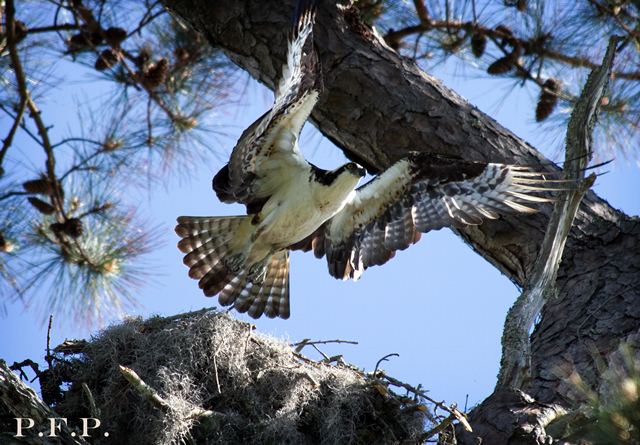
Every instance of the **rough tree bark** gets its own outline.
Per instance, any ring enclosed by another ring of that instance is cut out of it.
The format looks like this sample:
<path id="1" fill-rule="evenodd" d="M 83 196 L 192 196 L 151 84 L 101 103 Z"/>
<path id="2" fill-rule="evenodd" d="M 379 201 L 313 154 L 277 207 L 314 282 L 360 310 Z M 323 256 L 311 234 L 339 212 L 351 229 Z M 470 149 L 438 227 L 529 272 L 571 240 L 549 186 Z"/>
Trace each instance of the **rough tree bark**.
<path id="1" fill-rule="evenodd" d="M 597 387 L 601 375 L 594 362 L 605 358 L 623 341 L 632 341 L 637 347 L 640 328 L 640 221 L 613 208 L 593 193 L 587 193 L 568 240 L 557 280 L 558 297 L 546 305 L 531 338 L 532 361 L 530 378 L 521 388 L 497 390 L 471 413 L 474 435 L 462 437 L 462 443 L 475 443 L 479 434 L 489 444 L 548 443 L 544 427 L 556 411 L 571 407 L 577 397 L 566 378 L 568 372 L 578 372 L 591 387 Z M 311 118 L 322 133 L 342 148 L 347 156 L 374 171 L 380 171 L 412 149 L 462 156 L 472 160 L 537 164 L 542 168 L 555 169 L 539 152 L 391 49 L 359 20 L 353 9 L 337 7 L 329 1 L 322 3 L 318 16 L 315 37 L 325 82 L 325 91 Z M 272 89 L 284 60 L 287 30 L 293 7 L 293 1 L 269 0 L 163 0 L 169 8 L 201 32 L 213 44 L 222 48 L 234 62 Z M 510 217 L 458 232 L 475 250 L 517 284 L 522 285 L 531 273 L 551 209 L 551 205 L 535 217 Z"/>
<path id="2" fill-rule="evenodd" d="M 36 394 L 31 388 L 21 381 L 19 377 L 10 369 L 4 361 L 0 359 L 0 428 L 0 443 L 7 444 L 39 445 L 53 443 L 62 443 L 70 445 L 87 445 L 87 441 L 73 433 L 64 422 L 60 421 L 60 417 L 49 408 Z M 60 439 L 50 439 L 30 434 L 32 428 L 37 425 L 41 432 L 44 424 L 47 436 L 51 433 L 57 435 Z M 22 418 L 23 437 L 16 438 L 17 431 L 15 427 L 17 418 Z M 52 418 L 59 429 L 53 428 L 54 433 L 50 432 Z"/>

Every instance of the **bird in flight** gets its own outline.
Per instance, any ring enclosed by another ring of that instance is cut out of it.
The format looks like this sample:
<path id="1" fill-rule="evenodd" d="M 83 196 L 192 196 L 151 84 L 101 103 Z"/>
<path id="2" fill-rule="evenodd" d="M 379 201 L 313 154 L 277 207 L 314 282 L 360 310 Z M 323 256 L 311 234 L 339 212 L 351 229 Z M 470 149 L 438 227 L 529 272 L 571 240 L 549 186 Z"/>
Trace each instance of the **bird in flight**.
<path id="1" fill-rule="evenodd" d="M 176 233 L 182 238 L 178 244 L 191 278 L 199 280 L 199 286 L 207 297 L 218 295 L 220 304 L 230 306 L 255 318 L 262 316 L 288 318 L 290 314 L 289 297 L 289 250 L 313 251 L 317 258 L 326 257 L 330 274 L 336 278 L 357 280 L 369 266 L 385 264 L 399 250 L 405 249 L 417 241 L 422 233 L 450 226 L 476 225 L 487 219 L 496 219 L 502 213 L 516 212 L 531 213 L 536 211 L 531 205 L 551 200 L 538 194 L 551 190 L 556 182 L 526 167 L 493 163 L 471 162 L 417 151 L 398 161 L 365 185 L 356 187 L 366 171 L 353 161 L 332 170 L 321 169 L 305 160 L 298 147 L 300 132 L 318 99 L 322 86 L 317 57 L 313 47 L 312 31 L 315 17 L 315 2 L 300 0 L 298 4 L 288 48 L 287 61 L 276 89 L 274 106 L 242 133 L 227 164 L 213 178 L 213 188 L 221 202 L 246 204 L 247 215 L 227 217 L 178 217 Z"/>

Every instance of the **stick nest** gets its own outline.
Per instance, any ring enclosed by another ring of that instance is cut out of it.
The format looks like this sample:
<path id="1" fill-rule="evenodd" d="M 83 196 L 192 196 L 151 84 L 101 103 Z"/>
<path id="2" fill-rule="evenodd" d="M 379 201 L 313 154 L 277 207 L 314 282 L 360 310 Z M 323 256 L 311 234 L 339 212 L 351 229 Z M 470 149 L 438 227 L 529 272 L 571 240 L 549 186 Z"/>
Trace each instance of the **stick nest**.
<path id="1" fill-rule="evenodd" d="M 399 403 L 397 398 L 381 389 L 381 382 L 352 367 L 315 362 L 296 354 L 287 343 L 253 332 L 253 326 L 214 311 L 201 311 L 169 318 L 131 319 L 107 329 L 86 344 L 82 351 L 60 361 L 58 365 L 72 382 L 63 400 L 55 408 L 57 413 L 68 418 L 97 417 L 102 421 L 101 431 L 109 431 L 109 438 L 95 437 L 95 443 L 171 444 L 176 443 L 221 444 L 336 444 L 415 443 L 424 431 L 427 413 L 416 404 Z M 120 365 L 132 369 L 164 401 L 162 406 L 145 396 L 123 377 Z M 213 410 L 212 416 L 199 416 L 192 413 Z"/>

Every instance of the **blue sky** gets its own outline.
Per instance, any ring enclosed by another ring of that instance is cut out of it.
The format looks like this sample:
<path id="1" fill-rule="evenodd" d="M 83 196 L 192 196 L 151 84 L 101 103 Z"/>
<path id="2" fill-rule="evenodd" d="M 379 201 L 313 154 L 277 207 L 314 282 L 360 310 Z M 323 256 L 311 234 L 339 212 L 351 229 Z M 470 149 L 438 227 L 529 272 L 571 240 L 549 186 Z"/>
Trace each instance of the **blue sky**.
<path id="1" fill-rule="evenodd" d="M 306 338 L 317 340 L 339 339 L 359 341 L 359 345 L 327 345 L 321 349 L 328 355 L 342 354 L 345 360 L 371 372 L 380 358 L 393 352 L 400 355 L 381 365 L 389 374 L 409 383 L 427 388 L 433 398 L 464 406 L 466 395 L 470 406 L 479 402 L 491 392 L 498 369 L 501 330 L 506 312 L 520 292 L 516 287 L 447 229 L 426 234 L 418 244 L 399 254 L 385 266 L 368 269 L 359 282 L 341 282 L 329 277 L 325 263 L 308 254 L 293 253 L 291 271 L 291 316 L 290 320 L 251 319 L 245 315 L 234 313 L 239 319 L 255 322 L 259 331 L 293 342 Z M 194 280 L 188 278 L 173 228 L 178 215 L 227 215 L 240 213 L 243 208 L 219 204 L 211 190 L 211 177 L 222 166 L 241 131 L 271 105 L 272 93 L 252 80 L 238 104 L 216 111 L 215 121 L 229 137 L 213 140 L 220 153 L 189 173 L 189 181 L 169 177 L 163 187 L 156 187 L 147 194 L 138 190 L 122 190 L 125 200 L 141 209 L 143 216 L 161 227 L 163 244 L 148 257 L 154 276 L 138 294 L 142 307 L 130 315 L 168 315 L 217 305 L 217 301 L 204 297 Z M 540 129 L 532 120 L 536 90 L 518 89 L 508 95 L 510 83 L 493 79 L 469 79 L 459 75 L 456 63 L 447 63 L 430 72 L 472 103 L 555 160 L 561 143 L 562 132 L 555 134 Z M 38 308 L 46 297 L 44 292 L 27 304 L 17 303 L 9 305 L 7 315 L 0 320 L 0 357 L 9 362 L 30 358 L 42 361 L 46 338 L 46 325 Z M 640 214 L 640 177 L 635 161 L 618 158 L 607 175 L 598 178 L 595 190 L 614 206 L 630 214 Z M 309 123 L 304 130 L 302 142 L 304 154 L 321 167 L 333 168 L 345 161 L 342 152 L 321 137 Z M 42 106 L 44 119 L 55 124 L 59 135 L 73 128 L 76 115 L 68 94 L 57 94 Z M 84 337 L 98 333 L 97 327 L 89 328 L 57 318 L 52 333 L 52 346 L 66 339 Z M 41 153 L 26 138 L 20 138 L 14 151 L 28 154 L 24 165 L 40 166 Z M 0 122 L 0 134 L 5 134 L 10 123 L 4 116 Z M 26 170 L 25 175 L 33 176 L 33 170 Z M 311 348 L 304 350 L 315 358 Z M 86 85 L 88 95 L 94 87 Z"/>

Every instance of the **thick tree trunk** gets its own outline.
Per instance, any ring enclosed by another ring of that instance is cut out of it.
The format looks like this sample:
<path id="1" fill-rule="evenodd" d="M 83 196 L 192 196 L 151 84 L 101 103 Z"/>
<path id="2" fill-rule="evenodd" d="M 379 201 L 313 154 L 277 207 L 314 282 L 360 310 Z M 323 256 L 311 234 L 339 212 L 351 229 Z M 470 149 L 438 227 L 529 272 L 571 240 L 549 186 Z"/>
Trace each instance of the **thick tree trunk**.
<path id="1" fill-rule="evenodd" d="M 382 170 L 412 149 L 462 156 L 472 160 L 536 164 L 547 169 L 555 168 L 536 150 L 388 47 L 369 29 L 360 23 L 354 11 L 325 2 L 320 9 L 314 33 L 324 77 L 325 90 L 312 116 L 313 121 L 323 134 L 342 147 L 347 156 L 375 171 Z M 600 375 L 593 362 L 605 358 L 623 341 L 637 339 L 640 323 L 640 225 L 638 220 L 612 208 L 592 192 L 584 200 L 567 244 L 557 283 L 559 291 L 558 298 L 548 303 L 532 336 L 531 379 L 523 390 L 528 394 L 505 391 L 494 394 L 472 413 L 472 423 L 489 444 L 535 443 L 544 439 L 544 425 L 558 408 L 571 406 L 577 397 L 566 378 L 568 372 L 577 372 L 591 387 L 597 387 Z M 277 82 L 286 49 L 286 34 L 293 8 L 292 1 L 268 0 L 221 0 L 214 2 L 202 0 L 164 0 L 168 7 L 204 34 L 211 43 L 222 48 L 233 61 L 271 88 Z M 525 282 L 535 260 L 551 209 L 550 205 L 536 216 L 514 216 L 464 230 L 459 233 L 475 250 L 519 285 Z M 523 418 L 522 405 L 532 403 L 527 394 L 533 398 L 540 410 L 529 410 Z"/>

